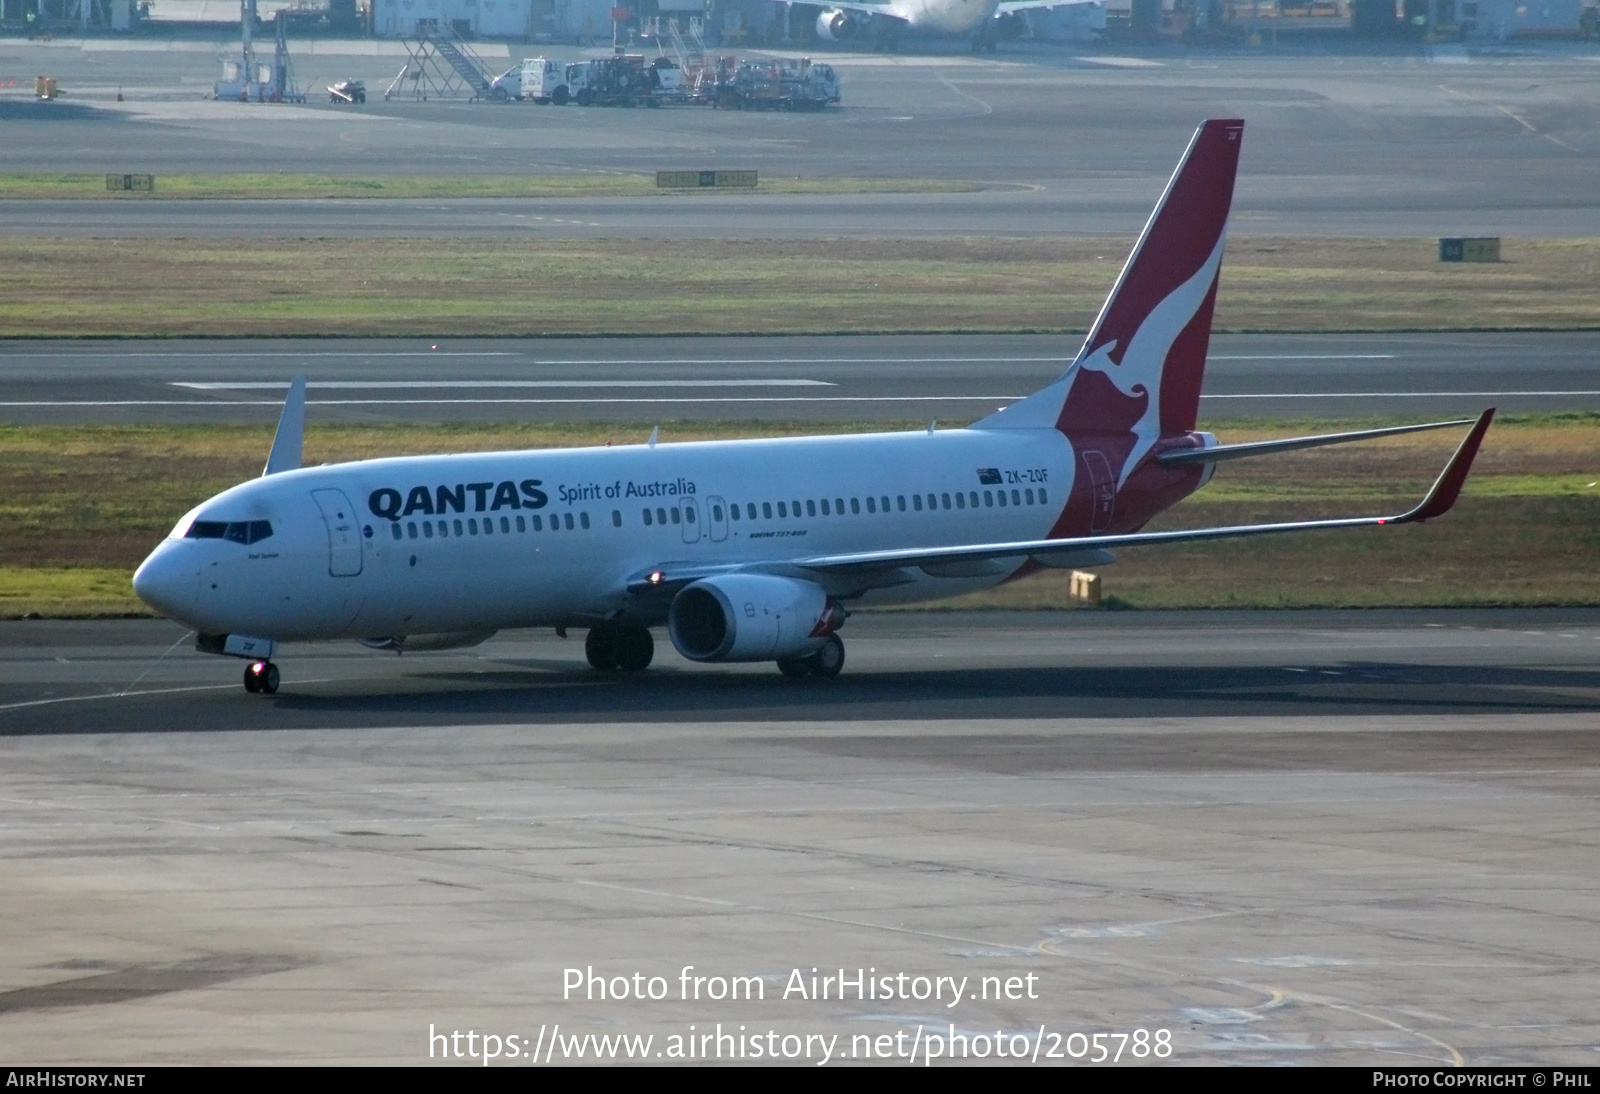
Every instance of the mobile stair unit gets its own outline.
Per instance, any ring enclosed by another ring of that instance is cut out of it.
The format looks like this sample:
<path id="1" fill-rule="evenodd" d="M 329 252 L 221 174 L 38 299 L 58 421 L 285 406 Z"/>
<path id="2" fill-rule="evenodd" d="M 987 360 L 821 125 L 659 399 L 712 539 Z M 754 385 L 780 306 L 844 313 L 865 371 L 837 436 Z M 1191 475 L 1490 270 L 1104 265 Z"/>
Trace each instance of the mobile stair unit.
<path id="1" fill-rule="evenodd" d="M 406 64 L 385 92 L 384 98 L 409 97 L 422 101 L 432 98 L 481 100 L 491 97 L 494 76 L 486 64 L 452 28 L 423 30 L 428 24 L 418 22 L 419 38 L 402 40 L 409 54 Z"/>

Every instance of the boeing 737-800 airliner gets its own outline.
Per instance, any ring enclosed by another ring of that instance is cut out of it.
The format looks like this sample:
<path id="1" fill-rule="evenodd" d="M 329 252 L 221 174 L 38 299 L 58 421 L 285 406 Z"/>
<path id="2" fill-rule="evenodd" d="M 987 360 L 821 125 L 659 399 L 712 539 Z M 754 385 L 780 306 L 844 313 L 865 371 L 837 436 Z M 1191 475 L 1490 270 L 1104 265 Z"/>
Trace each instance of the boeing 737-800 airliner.
<path id="1" fill-rule="evenodd" d="M 305 379 L 293 381 L 264 475 L 219 494 L 183 516 L 135 574 L 134 589 L 151 607 L 197 630 L 199 650 L 247 658 L 246 689 L 270 694 L 278 688 L 277 643 L 293 640 L 351 638 L 381 650 L 439 649 L 476 644 L 500 628 L 588 627 L 586 653 L 597 670 L 642 671 L 653 658 L 652 628 L 664 626 L 677 652 L 698 662 L 774 661 L 788 675 L 835 675 L 845 659 L 838 631 L 855 605 L 929 601 L 991 586 L 1040 567 L 1090 567 L 1109 563 L 1118 547 L 1323 529 L 1386 526 L 1438 517 L 1453 505 L 1494 412 L 1482 414 L 1421 504 L 1404 514 L 1151 533 L 1140 531 L 1150 519 L 1205 484 L 1218 461 L 1458 424 L 1440 423 L 1226 446 L 1194 429 L 1243 126 L 1238 120 L 1211 120 L 1199 128 L 1071 367 L 1050 386 L 966 428 L 890 434 L 672 444 L 381 459 L 302 469 Z"/>

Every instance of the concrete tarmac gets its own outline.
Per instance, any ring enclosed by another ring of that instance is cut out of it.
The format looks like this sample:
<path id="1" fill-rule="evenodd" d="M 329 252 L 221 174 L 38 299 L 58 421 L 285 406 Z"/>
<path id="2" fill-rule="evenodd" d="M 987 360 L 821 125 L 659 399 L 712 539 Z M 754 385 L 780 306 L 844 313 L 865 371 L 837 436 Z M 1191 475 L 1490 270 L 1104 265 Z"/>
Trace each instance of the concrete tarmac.
<path id="1" fill-rule="evenodd" d="M 790 682 L 765 667 L 693 667 L 664 651 L 659 668 L 625 682 L 588 673 L 577 642 L 519 633 L 467 652 L 398 658 L 329 647 L 291 650 L 276 699 L 244 695 L 233 664 L 179 649 L 150 667 L 179 630 L 157 621 L 0 625 L 0 1039 L 10 1063 L 230 1063 L 470 1063 L 488 1033 L 504 1067 L 628 1051 L 572 1037 L 628 1035 L 644 1059 L 754 1057 L 755 1047 L 800 1060 L 923 1062 L 928 1050 L 1031 1060 L 1064 1064 L 1093 1051 L 1093 1033 L 1125 1034 L 1122 1063 L 1200 1063 L 1592 1066 L 1600 1040 L 1595 831 L 1600 720 L 1600 614 L 1536 612 L 884 615 L 853 618 L 844 677 Z M 866 969 L 876 998 L 838 990 Z M 734 976 L 753 997 L 727 1000 Z"/>
<path id="2" fill-rule="evenodd" d="M 275 418 L 289 377 L 309 375 L 312 421 L 644 421 L 677 420 L 969 421 L 1046 385 L 1066 368 L 1081 336 L 929 335 L 923 336 L 769 338 L 381 340 L 274 339 L 87 342 L 45 341 L 0 343 L 0 422 L 269 422 Z M 1419 420 L 1472 415 L 1493 404 L 1511 412 L 1600 409 L 1600 341 L 1593 332 L 1469 333 L 1216 336 L 1213 340 L 1202 402 L 1203 423 L 1264 416 L 1391 415 Z"/>
<path id="3" fill-rule="evenodd" d="M 377 99 L 404 61 L 356 42 L 342 55 L 323 42 L 296 67 L 315 88 L 344 76 L 364 76 L 374 96 L 367 106 L 239 104 L 203 100 L 218 72 L 214 53 L 0 42 L 0 73 L 57 73 L 67 96 L 51 104 L 0 96 L 0 136 L 12 171 L 157 174 L 195 172 L 649 174 L 659 169 L 752 168 L 774 175 L 952 178 L 991 186 L 980 194 L 709 197 L 552 202 L 0 202 L 8 233 L 125 235 L 270 234 L 724 236 L 1135 233 L 1199 120 L 1237 115 L 1248 121 L 1233 230 L 1250 234 L 1588 236 L 1600 218 L 1600 105 L 1592 44 L 1529 43 L 1491 53 L 1450 48 L 1383 54 L 1303 38 L 1297 44 L 1253 54 L 1157 48 L 1122 57 L 1110 51 L 1018 43 L 996 57 L 816 55 L 840 67 L 846 96 L 840 108 L 820 114 L 740 113 L 705 109 L 617 110 Z"/>

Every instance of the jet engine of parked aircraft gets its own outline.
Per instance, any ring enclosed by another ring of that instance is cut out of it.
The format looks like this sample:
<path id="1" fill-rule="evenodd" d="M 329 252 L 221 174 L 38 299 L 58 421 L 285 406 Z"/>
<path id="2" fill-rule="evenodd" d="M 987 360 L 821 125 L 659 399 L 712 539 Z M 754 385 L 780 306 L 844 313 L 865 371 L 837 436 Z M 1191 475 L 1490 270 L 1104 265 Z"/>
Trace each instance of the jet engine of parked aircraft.
<path id="1" fill-rule="evenodd" d="M 816 26 L 816 35 L 826 41 L 844 42 L 857 37 L 867 17 L 844 10 L 834 9 L 824 11 L 818 15 Z"/>

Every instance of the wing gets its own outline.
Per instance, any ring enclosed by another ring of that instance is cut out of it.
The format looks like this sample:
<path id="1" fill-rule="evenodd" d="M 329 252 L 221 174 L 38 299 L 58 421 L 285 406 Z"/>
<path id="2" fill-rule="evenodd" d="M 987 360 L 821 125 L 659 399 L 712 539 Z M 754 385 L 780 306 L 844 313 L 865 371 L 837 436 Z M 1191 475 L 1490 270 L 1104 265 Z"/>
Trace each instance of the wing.
<path id="1" fill-rule="evenodd" d="M 1285 452 L 1443 428 L 1472 423 L 1473 418 L 1448 421 L 1287 439 L 1214 446 L 1208 448 L 1171 451 L 1157 456 L 1157 462 L 1165 467 L 1196 463 L 1213 463 L 1259 455 Z"/>
<path id="2" fill-rule="evenodd" d="M 1048 8 L 1063 7 L 1095 3 L 1103 3 L 1105 0 L 1004 0 L 998 5 L 997 15 L 1006 15 L 1027 10 L 1036 10 Z"/>
<path id="3" fill-rule="evenodd" d="M 1106 562 L 1105 552 L 1118 548 L 1329 529 L 1386 526 L 1426 521 L 1445 514 L 1455 503 L 1495 412 L 1492 407 L 1481 415 L 1420 503 L 1403 514 L 1139 533 L 888 550 L 803 557 L 784 561 L 708 566 L 668 565 L 632 576 L 626 585 L 631 593 L 674 591 L 699 578 L 732 571 L 777 573 L 820 580 L 824 585 L 838 585 L 838 579 L 851 579 L 860 588 L 894 586 L 915 579 L 908 573 L 897 578 L 897 571 L 919 568 L 952 576 L 975 576 L 1001 560 L 1036 559 L 1050 565 L 1093 564 Z"/>
<path id="4" fill-rule="evenodd" d="M 829 1 L 818 5 L 823 10 L 843 10 L 902 18 L 893 11 L 890 0 L 884 0 L 880 3 L 866 2 L 862 0 L 842 0 L 842 2 L 833 2 Z"/>

